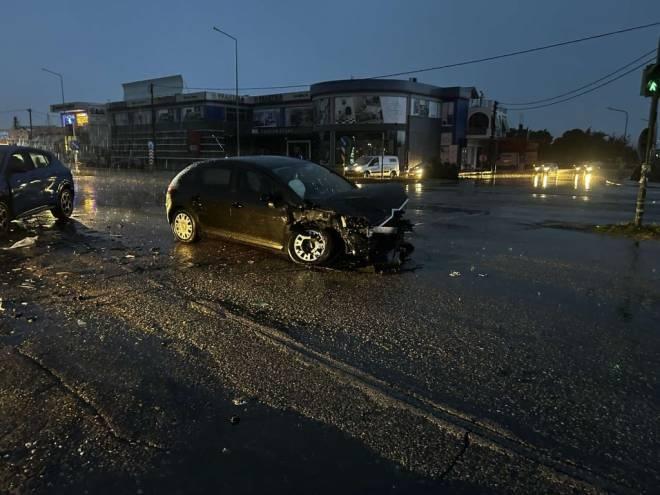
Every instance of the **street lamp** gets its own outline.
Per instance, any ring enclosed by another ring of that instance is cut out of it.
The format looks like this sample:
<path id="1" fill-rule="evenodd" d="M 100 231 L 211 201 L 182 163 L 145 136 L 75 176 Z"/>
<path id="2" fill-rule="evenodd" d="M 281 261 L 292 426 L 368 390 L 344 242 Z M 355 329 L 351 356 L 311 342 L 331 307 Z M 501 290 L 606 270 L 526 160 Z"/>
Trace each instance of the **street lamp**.
<path id="1" fill-rule="evenodd" d="M 226 36 L 234 41 L 235 45 L 235 86 L 236 108 L 236 132 L 237 152 L 237 156 L 240 156 L 240 131 L 239 108 L 239 99 L 238 76 L 238 40 L 233 36 L 213 26 L 213 30 Z"/>
<path id="2" fill-rule="evenodd" d="M 629 116 L 627 111 L 625 110 L 615 108 L 611 107 L 607 107 L 608 110 L 623 113 L 625 114 L 625 122 L 624 139 L 624 143 L 627 144 L 627 133 Z"/>
<path id="3" fill-rule="evenodd" d="M 65 101 L 64 92 L 63 78 L 62 74 L 56 72 L 45 68 L 42 68 L 41 70 L 56 76 L 60 78 L 61 94 L 62 102 L 64 105 Z"/>

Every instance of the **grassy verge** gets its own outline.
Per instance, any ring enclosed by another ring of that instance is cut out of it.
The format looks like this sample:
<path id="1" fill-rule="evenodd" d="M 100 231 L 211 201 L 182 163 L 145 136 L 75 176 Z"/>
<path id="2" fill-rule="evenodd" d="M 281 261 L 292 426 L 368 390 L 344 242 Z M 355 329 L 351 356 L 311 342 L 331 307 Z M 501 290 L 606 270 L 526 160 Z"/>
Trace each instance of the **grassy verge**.
<path id="1" fill-rule="evenodd" d="M 653 239 L 660 240 L 660 225 L 653 224 L 649 225 L 644 225 L 639 228 L 630 223 L 624 224 L 598 225 L 592 228 L 594 232 L 627 237 L 633 238 L 637 240 L 649 240 Z"/>

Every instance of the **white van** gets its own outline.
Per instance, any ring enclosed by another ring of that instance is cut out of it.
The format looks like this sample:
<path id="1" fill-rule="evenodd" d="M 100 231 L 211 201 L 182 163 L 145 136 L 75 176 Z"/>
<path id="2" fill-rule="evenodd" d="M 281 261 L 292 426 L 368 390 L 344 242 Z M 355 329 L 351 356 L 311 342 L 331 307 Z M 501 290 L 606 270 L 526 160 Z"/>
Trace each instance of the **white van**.
<path id="1" fill-rule="evenodd" d="M 388 177 L 393 178 L 398 176 L 400 172 L 398 157 L 393 155 L 386 155 L 384 156 L 362 156 L 351 166 L 345 167 L 344 171 L 346 175 L 356 175 L 366 177 L 380 177 L 382 171 L 384 177 Z M 383 163 L 381 169 L 381 160 Z"/>

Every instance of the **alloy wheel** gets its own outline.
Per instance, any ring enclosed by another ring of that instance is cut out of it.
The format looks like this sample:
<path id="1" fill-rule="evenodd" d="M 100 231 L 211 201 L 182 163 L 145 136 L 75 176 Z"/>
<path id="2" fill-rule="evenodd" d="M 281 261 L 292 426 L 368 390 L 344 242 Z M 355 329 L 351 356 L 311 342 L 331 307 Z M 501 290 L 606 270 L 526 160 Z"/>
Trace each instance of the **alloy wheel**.
<path id="1" fill-rule="evenodd" d="M 308 262 L 314 262 L 319 260 L 324 254 L 326 250 L 326 242 L 324 237 L 320 232 L 313 230 L 308 230 L 296 234 L 293 245 L 294 251 L 297 257 L 302 260 Z"/>
<path id="2" fill-rule="evenodd" d="M 73 210 L 73 200 L 71 192 L 67 189 L 62 191 L 60 198 L 60 208 L 63 214 L 68 217 L 72 214 Z"/>
<path id="3" fill-rule="evenodd" d="M 194 232 L 194 226 L 192 218 L 188 214 L 184 212 L 179 212 L 175 217 L 173 223 L 173 230 L 176 236 L 180 239 L 184 241 L 188 241 L 192 239 Z"/>

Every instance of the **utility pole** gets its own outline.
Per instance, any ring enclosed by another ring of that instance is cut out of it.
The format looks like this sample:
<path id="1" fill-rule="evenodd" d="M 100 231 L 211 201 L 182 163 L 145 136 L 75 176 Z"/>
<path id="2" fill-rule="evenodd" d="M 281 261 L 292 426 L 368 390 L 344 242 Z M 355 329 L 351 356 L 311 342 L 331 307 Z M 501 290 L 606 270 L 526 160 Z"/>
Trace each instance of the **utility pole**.
<path id="1" fill-rule="evenodd" d="M 29 108 L 27 110 L 29 117 L 29 130 L 30 128 L 29 137 L 30 141 L 32 140 L 33 136 L 33 131 L 32 114 L 32 110 L 33 109 Z"/>
<path id="2" fill-rule="evenodd" d="M 651 97 L 651 103 L 649 116 L 648 137 L 642 164 L 641 169 L 634 221 L 634 226 L 638 228 L 642 227 L 642 222 L 645 209 L 645 203 L 647 188 L 648 176 L 651 160 L 651 151 L 655 148 L 657 119 L 657 112 L 659 92 L 657 85 L 657 81 L 655 81 L 653 91 L 649 85 L 646 89 L 652 92 Z M 658 43 L 658 48 L 656 54 L 656 69 L 660 64 L 660 37 Z M 646 70 L 643 79 L 643 85 L 646 84 Z"/>
<path id="3" fill-rule="evenodd" d="M 151 116 L 151 137 L 153 145 L 153 164 L 156 165 L 156 119 L 154 101 L 154 85 L 152 82 L 150 85 Z"/>
<path id="4" fill-rule="evenodd" d="M 495 167 L 496 157 L 495 134 L 497 123 L 497 117 L 498 101 L 494 101 L 493 108 L 491 128 L 490 141 L 489 151 L 491 168 L 492 173 L 496 172 L 496 165 Z"/>

